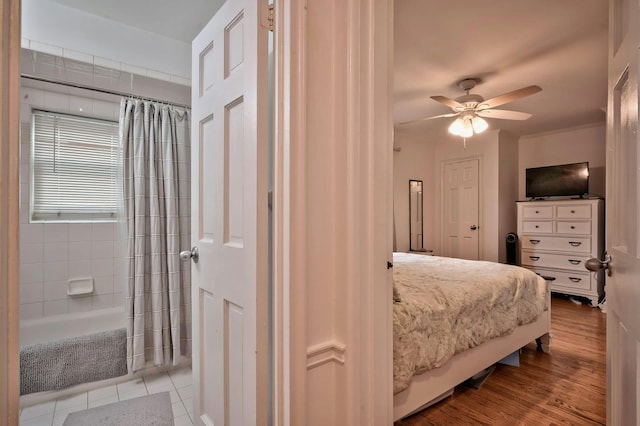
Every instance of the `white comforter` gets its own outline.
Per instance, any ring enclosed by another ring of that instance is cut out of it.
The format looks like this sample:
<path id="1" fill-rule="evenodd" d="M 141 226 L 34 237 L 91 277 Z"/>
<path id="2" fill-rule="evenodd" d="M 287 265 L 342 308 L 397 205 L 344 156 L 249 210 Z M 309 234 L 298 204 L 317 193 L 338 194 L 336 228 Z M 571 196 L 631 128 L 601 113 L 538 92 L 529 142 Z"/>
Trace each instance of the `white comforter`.
<path id="1" fill-rule="evenodd" d="M 443 365 L 455 354 L 512 331 L 518 326 L 532 322 L 544 311 L 548 309 L 546 299 L 547 286 L 545 280 L 525 268 L 489 262 L 465 260 L 394 252 L 394 310 L 393 314 L 394 364 L 394 393 L 400 392 L 408 386 L 412 376 Z"/>

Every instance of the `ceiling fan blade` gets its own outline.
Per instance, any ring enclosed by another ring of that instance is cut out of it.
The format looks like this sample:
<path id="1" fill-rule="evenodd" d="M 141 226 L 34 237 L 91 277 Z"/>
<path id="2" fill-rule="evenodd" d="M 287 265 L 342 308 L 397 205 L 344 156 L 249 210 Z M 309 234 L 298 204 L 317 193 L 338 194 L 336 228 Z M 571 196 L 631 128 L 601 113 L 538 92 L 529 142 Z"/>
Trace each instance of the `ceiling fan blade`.
<path id="1" fill-rule="evenodd" d="M 430 120 L 438 118 L 451 117 L 453 117 L 459 115 L 459 113 L 448 113 L 446 114 L 445 114 L 434 116 L 419 119 L 415 120 L 406 121 L 406 122 L 399 123 L 399 125 L 403 125 L 417 122 Z"/>
<path id="2" fill-rule="evenodd" d="M 531 114 L 522 112 L 506 110 L 492 109 L 487 109 L 483 110 L 476 111 L 477 115 L 482 117 L 499 119 L 516 120 L 525 120 L 531 117 Z"/>
<path id="3" fill-rule="evenodd" d="M 526 87 L 510 92 L 506 93 L 482 102 L 475 108 L 478 110 L 483 110 L 496 107 L 516 100 L 524 97 L 532 95 L 541 91 L 542 90 L 538 85 L 534 85 Z"/>
<path id="4" fill-rule="evenodd" d="M 456 101 L 452 99 L 448 98 L 444 96 L 431 96 L 431 99 L 448 106 L 457 112 L 463 111 L 465 107 L 463 105 Z"/>

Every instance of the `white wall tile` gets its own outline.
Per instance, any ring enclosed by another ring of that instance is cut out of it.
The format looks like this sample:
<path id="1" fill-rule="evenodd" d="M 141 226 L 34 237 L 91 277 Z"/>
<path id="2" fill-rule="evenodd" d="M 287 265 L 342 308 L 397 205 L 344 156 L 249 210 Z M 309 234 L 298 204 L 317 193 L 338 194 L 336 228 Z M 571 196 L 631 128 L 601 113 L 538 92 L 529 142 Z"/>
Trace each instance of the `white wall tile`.
<path id="1" fill-rule="evenodd" d="M 44 223 L 44 243 L 59 242 L 67 242 L 69 239 L 69 228 L 68 224 L 64 223 Z"/>
<path id="2" fill-rule="evenodd" d="M 172 77 L 170 74 L 162 72 L 149 69 L 148 71 L 147 69 L 147 76 L 148 76 L 155 79 L 166 81 L 171 81 Z"/>
<path id="3" fill-rule="evenodd" d="M 147 69 L 145 68 L 133 65 L 122 63 L 121 65 L 121 69 L 122 71 L 138 75 L 145 76 L 147 75 Z"/>
<path id="4" fill-rule="evenodd" d="M 44 91 L 39 89 L 25 87 L 21 87 L 21 97 L 22 103 L 26 104 L 32 108 L 42 108 L 45 106 L 45 102 Z"/>
<path id="5" fill-rule="evenodd" d="M 96 276 L 94 279 L 94 293 L 97 295 L 114 294 L 114 276 Z"/>
<path id="6" fill-rule="evenodd" d="M 69 313 L 84 312 L 91 311 L 92 307 L 92 296 L 86 296 L 84 297 L 73 297 L 68 300 L 69 309 Z"/>
<path id="7" fill-rule="evenodd" d="M 93 55 L 88 54 L 69 49 L 63 48 L 63 57 L 66 58 L 82 62 L 89 63 L 89 64 L 93 63 Z"/>
<path id="8" fill-rule="evenodd" d="M 20 310 L 20 319 L 23 320 L 39 318 L 43 316 L 43 302 L 37 302 L 39 303 L 21 304 L 19 308 Z"/>
<path id="9" fill-rule="evenodd" d="M 96 295 L 92 296 L 92 310 L 97 310 L 111 308 L 114 306 L 114 299 L 113 294 L 108 294 L 106 295 Z"/>
<path id="10" fill-rule="evenodd" d="M 43 283 L 33 284 L 24 285 L 20 286 L 20 304 L 34 303 L 43 301 Z"/>
<path id="11" fill-rule="evenodd" d="M 43 282 L 43 263 L 37 263 L 33 264 L 20 265 L 20 285 L 32 284 L 39 283 Z"/>
<path id="12" fill-rule="evenodd" d="M 69 278 L 83 278 L 92 276 L 91 267 L 91 260 L 69 260 Z"/>
<path id="13" fill-rule="evenodd" d="M 69 265 L 67 261 L 57 262 L 44 263 L 44 275 L 46 278 L 47 282 L 52 281 L 66 281 L 69 277 L 69 272 L 68 274 Z"/>
<path id="14" fill-rule="evenodd" d="M 20 200 L 21 204 L 25 204 L 30 202 L 30 187 L 29 183 L 20 183 Z"/>
<path id="15" fill-rule="evenodd" d="M 52 301 L 64 299 L 65 300 L 69 297 L 67 294 L 67 289 L 68 281 L 52 281 L 44 284 L 44 301 Z"/>
<path id="16" fill-rule="evenodd" d="M 67 261 L 69 252 L 69 242 L 44 242 L 44 263 Z"/>
<path id="17" fill-rule="evenodd" d="M 25 264 L 42 263 L 44 258 L 43 251 L 43 243 L 20 243 L 20 264 Z"/>
<path id="18" fill-rule="evenodd" d="M 45 96 L 45 108 L 56 111 L 68 112 L 69 108 L 69 96 L 64 94 L 46 91 L 44 94 Z"/>
<path id="19" fill-rule="evenodd" d="M 69 241 L 69 260 L 73 261 L 84 260 L 91 260 L 91 251 L 92 243 L 89 241 Z"/>
<path id="20" fill-rule="evenodd" d="M 63 56 L 63 50 L 61 47 L 32 40 L 30 42 L 30 49 L 33 50 L 44 53 L 47 53 L 56 56 Z"/>
<path id="21" fill-rule="evenodd" d="M 90 241 L 92 237 L 92 223 L 73 223 L 69 225 L 69 241 Z"/>
<path id="22" fill-rule="evenodd" d="M 69 103 L 69 112 L 73 114 L 84 114 L 91 113 L 93 109 L 93 102 L 91 99 L 75 96 L 70 96 Z"/>
<path id="23" fill-rule="evenodd" d="M 113 240 L 116 238 L 115 231 L 115 223 L 92 223 L 92 230 L 91 239 L 94 241 L 98 241 Z"/>
<path id="24" fill-rule="evenodd" d="M 115 105 L 114 103 L 104 101 L 94 100 L 93 103 L 93 115 L 98 117 L 111 120 L 114 119 L 114 115 Z"/>
<path id="25" fill-rule="evenodd" d="M 92 274 L 94 277 L 105 276 L 113 276 L 114 270 L 114 266 L 113 258 L 108 258 L 104 259 L 92 259 Z"/>
<path id="26" fill-rule="evenodd" d="M 95 56 L 97 57 L 94 57 L 94 65 L 98 66 L 112 69 L 116 70 L 120 70 L 121 68 L 121 63 L 116 61 L 111 60 L 106 58 L 99 57 Z"/>
<path id="27" fill-rule="evenodd" d="M 44 302 L 44 317 L 49 316 L 67 314 L 68 312 L 68 301 L 65 299 L 61 299 L 59 300 L 52 300 Z"/>
<path id="28" fill-rule="evenodd" d="M 43 224 L 24 224 L 20 226 L 20 243 L 42 243 L 44 240 Z"/>
<path id="29" fill-rule="evenodd" d="M 92 245 L 91 252 L 92 258 L 95 259 L 113 258 L 114 246 L 114 241 L 93 241 L 91 245 Z"/>
<path id="30" fill-rule="evenodd" d="M 25 224 L 29 224 L 30 217 L 29 216 L 29 209 L 28 204 L 21 204 L 20 210 L 19 213 L 20 219 L 20 223 L 21 225 Z"/>

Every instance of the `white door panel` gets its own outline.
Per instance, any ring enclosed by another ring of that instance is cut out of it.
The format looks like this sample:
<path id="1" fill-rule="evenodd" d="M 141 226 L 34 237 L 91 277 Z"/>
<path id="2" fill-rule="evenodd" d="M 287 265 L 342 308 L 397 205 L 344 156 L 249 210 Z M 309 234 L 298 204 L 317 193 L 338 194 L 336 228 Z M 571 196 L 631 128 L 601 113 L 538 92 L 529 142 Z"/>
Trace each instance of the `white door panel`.
<path id="1" fill-rule="evenodd" d="M 267 1 L 251 0 L 226 2 L 192 43 L 192 104 L 193 112 L 192 173 L 192 239 L 199 249 L 199 261 L 193 264 L 193 316 L 194 337 L 193 360 L 194 382 L 194 424 L 240 425 L 267 424 L 267 305 L 267 83 L 267 30 L 260 26 L 259 13 Z"/>
<path id="2" fill-rule="evenodd" d="M 443 226 L 443 240 L 442 254 L 445 256 L 479 260 L 479 225 L 478 221 L 479 215 L 479 158 L 470 160 L 458 161 L 443 164 L 443 216 L 442 220 Z"/>
<path id="3" fill-rule="evenodd" d="M 640 310 L 636 309 L 640 302 L 640 224 L 638 216 L 638 204 L 640 200 L 638 193 L 638 162 L 640 153 L 638 147 L 638 66 L 640 59 L 638 48 L 640 41 L 640 24 L 638 3 L 634 0 L 618 0 L 610 2 L 610 31 L 607 139 L 606 246 L 612 260 L 610 264 L 612 275 L 606 280 L 607 316 L 607 425 L 640 425 L 640 415 L 638 411 L 640 404 Z"/>

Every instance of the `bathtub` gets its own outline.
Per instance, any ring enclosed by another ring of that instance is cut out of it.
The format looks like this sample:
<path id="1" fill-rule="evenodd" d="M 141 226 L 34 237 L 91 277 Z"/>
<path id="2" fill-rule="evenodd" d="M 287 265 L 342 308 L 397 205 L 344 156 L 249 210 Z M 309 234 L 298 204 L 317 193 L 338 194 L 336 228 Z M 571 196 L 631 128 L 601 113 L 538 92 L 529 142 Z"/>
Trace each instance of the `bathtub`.
<path id="1" fill-rule="evenodd" d="M 20 346 L 49 342 L 67 338 L 116 329 L 125 327 L 125 316 L 123 307 L 105 309 L 46 317 L 20 321 Z"/>

